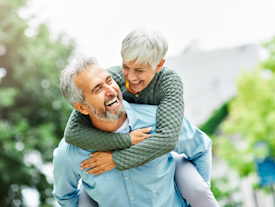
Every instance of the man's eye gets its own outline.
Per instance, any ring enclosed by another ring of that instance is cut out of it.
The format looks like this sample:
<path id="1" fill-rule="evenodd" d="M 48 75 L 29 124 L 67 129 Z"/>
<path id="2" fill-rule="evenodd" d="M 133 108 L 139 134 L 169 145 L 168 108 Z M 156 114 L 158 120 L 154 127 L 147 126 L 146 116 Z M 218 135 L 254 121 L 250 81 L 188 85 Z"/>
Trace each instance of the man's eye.
<path id="1" fill-rule="evenodd" d="M 135 70 L 140 73 L 145 71 L 142 70 Z"/>
<path id="2" fill-rule="evenodd" d="M 102 88 L 103 87 L 97 87 L 95 91 L 96 93 L 100 91 Z"/>

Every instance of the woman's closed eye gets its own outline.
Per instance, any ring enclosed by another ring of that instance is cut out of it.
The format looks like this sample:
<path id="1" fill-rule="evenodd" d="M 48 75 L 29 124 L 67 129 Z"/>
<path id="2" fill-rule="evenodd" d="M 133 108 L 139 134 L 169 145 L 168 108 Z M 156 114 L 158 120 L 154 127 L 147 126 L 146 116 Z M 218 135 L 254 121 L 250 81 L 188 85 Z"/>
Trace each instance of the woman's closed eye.
<path id="1" fill-rule="evenodd" d="M 141 73 L 145 71 L 143 70 L 136 70 L 136 72 L 137 72 Z"/>

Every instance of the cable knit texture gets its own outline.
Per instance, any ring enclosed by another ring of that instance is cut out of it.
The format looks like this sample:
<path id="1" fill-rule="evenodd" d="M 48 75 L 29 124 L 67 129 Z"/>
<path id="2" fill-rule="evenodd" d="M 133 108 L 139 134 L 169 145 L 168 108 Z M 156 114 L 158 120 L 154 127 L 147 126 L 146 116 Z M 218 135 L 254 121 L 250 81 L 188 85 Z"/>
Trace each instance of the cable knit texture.
<path id="1" fill-rule="evenodd" d="M 182 81 L 178 74 L 174 71 L 165 67 L 158 73 L 155 76 L 148 86 L 136 96 L 127 90 L 125 84 L 125 80 L 121 66 L 116 66 L 108 69 L 111 74 L 120 87 L 123 94 L 123 99 L 131 103 L 137 103 L 154 105 L 158 105 L 157 114 L 157 127 L 156 134 L 154 134 L 145 140 L 135 145 L 131 146 L 131 141 L 130 134 L 120 134 L 104 132 L 96 129 L 91 126 L 91 122 L 89 116 L 84 115 L 74 109 L 68 121 L 65 131 L 65 139 L 68 143 L 84 149 L 90 149 L 100 151 L 113 151 L 113 159 L 116 165 L 116 168 L 121 171 L 140 166 L 175 149 L 177 145 L 184 115 L 183 86 Z"/>

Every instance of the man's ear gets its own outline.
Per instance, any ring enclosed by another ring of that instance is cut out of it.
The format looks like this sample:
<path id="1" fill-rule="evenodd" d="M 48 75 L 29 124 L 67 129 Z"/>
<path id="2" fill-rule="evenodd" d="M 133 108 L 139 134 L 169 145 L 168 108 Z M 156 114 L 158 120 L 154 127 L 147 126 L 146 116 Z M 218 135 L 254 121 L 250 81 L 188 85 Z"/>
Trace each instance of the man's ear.
<path id="1" fill-rule="evenodd" d="M 165 59 L 161 59 L 160 63 L 158 64 L 155 71 L 156 73 L 160 72 L 160 71 L 162 68 L 165 62 Z"/>
<path id="2" fill-rule="evenodd" d="M 76 109 L 81 113 L 85 115 L 88 115 L 89 113 L 89 112 L 86 105 L 85 104 L 75 103 L 74 105 L 75 109 Z"/>

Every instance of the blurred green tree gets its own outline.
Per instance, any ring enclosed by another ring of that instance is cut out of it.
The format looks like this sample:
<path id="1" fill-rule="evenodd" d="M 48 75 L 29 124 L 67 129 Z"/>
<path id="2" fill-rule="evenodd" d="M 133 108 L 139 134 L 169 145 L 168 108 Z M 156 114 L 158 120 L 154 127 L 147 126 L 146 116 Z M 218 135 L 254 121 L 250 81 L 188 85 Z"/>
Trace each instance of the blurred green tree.
<path id="1" fill-rule="evenodd" d="M 59 89 L 59 77 L 61 69 L 65 66 L 74 49 L 75 45 L 72 40 L 61 34 L 55 38 L 51 37 L 48 27 L 42 23 L 35 27 L 31 26 L 30 22 L 36 20 L 36 16 L 32 16 L 22 19 L 18 14 L 26 9 L 27 0 L 0 0 L 0 161 L 0 184 L 0 206 L 26 206 L 22 194 L 23 191 L 29 188 L 37 190 L 40 195 L 40 206 L 51 206 L 52 198 L 52 184 L 48 182 L 46 177 L 43 173 L 46 164 L 51 162 L 53 151 L 62 137 L 64 128 L 71 111 L 70 107 L 65 101 Z"/>
<path id="2" fill-rule="evenodd" d="M 210 136 L 214 134 L 218 128 L 220 124 L 228 114 L 228 102 L 226 102 L 218 109 L 214 111 L 211 117 L 202 125 L 199 128 L 203 131 Z"/>
<path id="3" fill-rule="evenodd" d="M 255 158 L 264 158 L 267 156 L 275 156 L 275 75 L 275 37 L 272 40 L 264 45 L 269 51 L 270 55 L 268 59 L 251 73 L 245 72 L 242 73 L 237 82 L 238 92 L 237 96 L 229 103 L 229 114 L 225 121 L 221 125 L 223 135 L 216 138 L 214 143 L 217 155 L 218 155 L 228 161 L 229 165 L 238 171 L 241 176 L 246 176 L 250 173 L 255 171 Z"/>
<path id="4" fill-rule="evenodd" d="M 264 62 L 263 63 L 263 68 L 267 68 L 269 69 L 275 73 L 275 38 L 274 36 L 271 40 L 263 44 L 265 48 L 269 51 L 270 55 L 268 59 Z"/>

